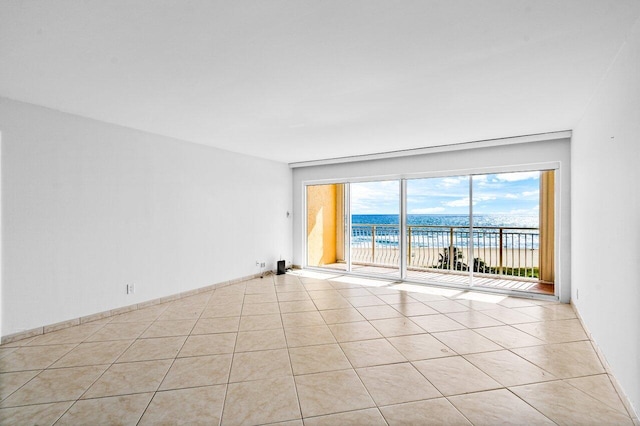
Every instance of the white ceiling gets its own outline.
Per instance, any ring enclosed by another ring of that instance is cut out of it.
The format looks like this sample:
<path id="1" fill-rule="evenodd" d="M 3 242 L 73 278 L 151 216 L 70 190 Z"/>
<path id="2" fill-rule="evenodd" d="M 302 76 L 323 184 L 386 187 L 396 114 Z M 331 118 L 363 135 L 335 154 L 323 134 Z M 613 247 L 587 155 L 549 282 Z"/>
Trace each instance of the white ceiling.
<path id="1" fill-rule="evenodd" d="M 575 126 L 640 12 L 639 0 L 423 0 L 415 1 L 335 0 L 176 1 L 88 0 L 3 0 L 0 4 L 0 96 L 31 103 L 137 129 L 284 162 L 294 162 L 348 156 L 570 129 Z"/>

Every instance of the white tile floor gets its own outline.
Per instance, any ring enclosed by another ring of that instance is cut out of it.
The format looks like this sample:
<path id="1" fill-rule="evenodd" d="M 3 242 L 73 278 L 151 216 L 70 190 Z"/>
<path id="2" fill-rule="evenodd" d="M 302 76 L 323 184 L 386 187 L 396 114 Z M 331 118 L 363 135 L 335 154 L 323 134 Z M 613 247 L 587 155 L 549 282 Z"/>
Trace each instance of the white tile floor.
<path id="1" fill-rule="evenodd" d="M 541 424 L 633 424 L 570 305 L 435 288 L 300 271 L 297 275 L 270 276 L 219 288 L 213 291 L 5 345 L 0 347 L 0 424 L 126 424 L 212 424 L 235 425 L 268 424 L 306 425 Z"/>

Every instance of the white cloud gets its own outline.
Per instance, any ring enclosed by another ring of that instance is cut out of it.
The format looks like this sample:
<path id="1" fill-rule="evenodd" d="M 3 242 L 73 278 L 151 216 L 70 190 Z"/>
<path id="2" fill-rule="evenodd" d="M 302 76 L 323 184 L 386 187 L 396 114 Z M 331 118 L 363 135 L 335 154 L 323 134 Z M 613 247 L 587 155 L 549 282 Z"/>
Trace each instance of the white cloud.
<path id="1" fill-rule="evenodd" d="M 464 197 L 466 198 L 461 198 L 458 200 L 448 201 L 442 204 L 449 207 L 468 207 L 469 205 L 469 197 Z"/>
<path id="2" fill-rule="evenodd" d="M 443 202 L 443 205 L 451 207 L 469 207 L 469 197 L 465 197 L 460 199 L 459 199 L 448 202 Z M 494 196 L 478 196 L 473 198 L 473 204 L 475 205 L 479 202 L 495 200 L 497 198 Z"/>
<path id="3" fill-rule="evenodd" d="M 410 179 L 407 183 L 408 193 L 413 197 L 441 197 L 456 198 L 465 196 L 468 192 L 468 177 L 449 177 L 445 178 Z"/>
<path id="4" fill-rule="evenodd" d="M 459 184 L 463 183 L 467 183 L 469 178 L 465 177 L 446 177 L 448 178 L 443 178 L 442 177 L 441 182 L 445 187 L 461 185 Z"/>
<path id="5" fill-rule="evenodd" d="M 447 210 L 443 207 L 430 207 L 426 208 L 419 208 L 413 209 L 408 213 L 413 214 L 427 214 L 440 213 L 445 211 Z"/>
<path id="6" fill-rule="evenodd" d="M 382 182 L 373 182 L 357 183 L 351 184 L 351 195 L 352 211 L 356 214 L 397 214 L 399 207 L 399 186 L 397 181 L 384 181 Z"/>
<path id="7" fill-rule="evenodd" d="M 495 177 L 500 181 L 513 182 L 531 179 L 539 179 L 540 173 L 541 172 L 536 171 L 532 172 L 520 172 L 512 173 L 496 174 Z"/>
<path id="8" fill-rule="evenodd" d="M 487 195 L 485 196 L 474 196 L 474 204 L 476 204 L 478 202 L 495 200 L 496 198 L 496 196 L 491 195 Z"/>
<path id="9" fill-rule="evenodd" d="M 444 205 L 450 207 L 468 207 L 469 205 L 469 197 L 465 197 L 465 198 L 460 199 L 447 202 L 443 202 Z"/>
<path id="10" fill-rule="evenodd" d="M 504 195 L 504 198 L 511 199 L 516 199 L 520 198 L 517 196 L 519 195 L 508 193 Z"/>
<path id="11" fill-rule="evenodd" d="M 533 191 L 528 191 L 522 192 L 522 195 L 526 197 L 534 196 L 538 196 L 539 194 L 539 190 L 535 190 Z"/>

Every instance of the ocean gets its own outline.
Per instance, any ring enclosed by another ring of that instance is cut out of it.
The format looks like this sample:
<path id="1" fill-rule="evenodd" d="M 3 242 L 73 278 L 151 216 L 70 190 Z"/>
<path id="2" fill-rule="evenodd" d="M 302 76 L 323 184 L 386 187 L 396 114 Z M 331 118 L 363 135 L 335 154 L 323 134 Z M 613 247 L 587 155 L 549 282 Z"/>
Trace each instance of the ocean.
<path id="1" fill-rule="evenodd" d="M 473 238 L 475 247 L 495 247 L 499 245 L 499 234 L 497 229 L 488 229 L 497 227 L 517 229 L 503 229 L 502 245 L 506 248 L 518 248 L 537 249 L 539 244 L 539 234 L 537 229 L 525 230 L 516 228 L 538 228 L 539 219 L 537 215 L 474 215 L 474 229 Z M 376 225 L 375 240 L 376 246 L 389 247 L 399 247 L 399 215 L 352 215 L 352 247 L 370 247 L 372 239 L 372 227 L 366 225 Z M 425 215 L 409 214 L 406 222 L 410 226 L 428 226 L 461 227 L 454 229 L 454 244 L 459 247 L 469 247 L 469 231 L 463 228 L 469 226 L 469 217 L 465 215 Z M 417 247 L 449 247 L 449 228 L 413 228 L 411 244 Z"/>
<path id="2" fill-rule="evenodd" d="M 486 214 L 484 215 L 474 215 L 474 227 L 502 227 L 525 228 L 537 228 L 539 220 L 538 215 L 500 215 Z M 409 214 L 407 217 L 407 225 L 414 225 L 449 226 L 469 226 L 469 215 L 445 215 L 423 214 Z M 399 224 L 399 215 L 395 214 L 386 215 L 382 214 L 369 214 L 365 215 L 352 215 L 352 224 L 390 225 L 395 224 Z"/>

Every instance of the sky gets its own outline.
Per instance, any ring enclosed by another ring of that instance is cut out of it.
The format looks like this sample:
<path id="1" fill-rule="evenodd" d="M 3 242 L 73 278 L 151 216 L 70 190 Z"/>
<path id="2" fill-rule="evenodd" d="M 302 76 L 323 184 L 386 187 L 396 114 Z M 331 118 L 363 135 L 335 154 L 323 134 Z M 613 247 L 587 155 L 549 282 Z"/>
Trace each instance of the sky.
<path id="1" fill-rule="evenodd" d="M 520 172 L 516 173 L 473 175 L 473 214 L 528 215 L 537 215 L 539 210 L 539 188 L 540 172 Z M 469 214 L 469 176 L 438 178 L 412 179 L 407 181 L 407 210 L 409 214 Z M 351 214 L 399 214 L 399 181 L 390 181 L 351 183 Z"/>

